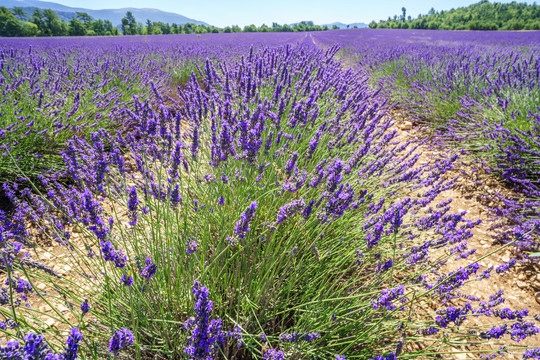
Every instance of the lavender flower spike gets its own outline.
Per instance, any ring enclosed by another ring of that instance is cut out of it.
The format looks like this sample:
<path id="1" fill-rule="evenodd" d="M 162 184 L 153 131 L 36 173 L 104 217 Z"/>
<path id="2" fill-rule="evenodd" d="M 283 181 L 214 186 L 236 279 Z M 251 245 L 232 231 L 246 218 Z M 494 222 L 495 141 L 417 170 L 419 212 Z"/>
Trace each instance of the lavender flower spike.
<path id="1" fill-rule="evenodd" d="M 253 201 L 250 205 L 241 215 L 241 219 L 236 223 L 235 230 L 237 234 L 240 238 L 244 238 L 245 234 L 250 231 L 250 225 L 253 219 L 256 210 L 258 206 L 257 202 Z"/>

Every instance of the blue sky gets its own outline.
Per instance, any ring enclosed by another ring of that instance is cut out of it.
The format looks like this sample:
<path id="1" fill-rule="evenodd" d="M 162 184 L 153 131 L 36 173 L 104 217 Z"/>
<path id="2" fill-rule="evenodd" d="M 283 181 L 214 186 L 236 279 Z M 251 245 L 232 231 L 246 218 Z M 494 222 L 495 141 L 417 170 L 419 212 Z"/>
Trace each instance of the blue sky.
<path id="1" fill-rule="evenodd" d="M 395 14 L 400 14 L 403 6 L 407 9 L 407 14 L 416 17 L 419 13 L 426 14 L 432 6 L 437 10 L 448 10 L 452 8 L 469 5 L 480 0 L 354 0 L 155 0 L 149 1 L 141 0 L 48 0 L 69 6 L 93 9 L 104 9 L 129 7 L 142 8 L 156 8 L 161 10 L 173 12 L 217 26 L 222 27 L 235 24 L 242 26 L 253 24 L 259 26 L 264 23 L 270 26 L 273 21 L 281 24 L 298 22 L 304 20 L 311 20 L 318 24 L 331 23 L 337 21 L 345 23 L 363 22 L 368 23 L 372 20 L 384 19 Z M 511 2 L 511 0 L 497 0 L 497 2 Z"/>

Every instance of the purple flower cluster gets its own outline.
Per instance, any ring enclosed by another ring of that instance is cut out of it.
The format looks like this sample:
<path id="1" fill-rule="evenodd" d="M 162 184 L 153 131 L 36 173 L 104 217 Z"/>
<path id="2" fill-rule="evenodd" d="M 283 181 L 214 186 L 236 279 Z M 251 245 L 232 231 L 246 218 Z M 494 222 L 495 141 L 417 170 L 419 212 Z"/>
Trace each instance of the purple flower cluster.
<path id="1" fill-rule="evenodd" d="M 90 306 L 88 302 L 88 299 L 85 299 L 81 305 L 81 309 L 82 315 L 83 316 L 89 312 L 90 308 Z"/>
<path id="2" fill-rule="evenodd" d="M 137 224 L 138 217 L 137 210 L 139 203 L 136 189 L 137 188 L 133 187 L 129 190 L 128 196 L 128 200 L 129 220 L 130 220 L 129 224 L 133 226 Z"/>
<path id="3" fill-rule="evenodd" d="M 283 352 L 283 351 L 278 350 L 274 349 L 269 349 L 263 356 L 263 360 L 285 360 L 285 356 Z"/>
<path id="4" fill-rule="evenodd" d="M 7 343 L 6 346 L 0 346 L 0 359 L 19 360 L 74 360 L 78 358 L 79 343 L 82 339 L 82 335 L 78 328 L 73 328 L 70 332 L 66 341 L 65 351 L 60 354 L 55 354 L 49 347 L 43 336 L 32 333 L 28 333 L 23 337 L 24 343 L 21 347 L 20 341 L 12 341 Z"/>
<path id="5" fill-rule="evenodd" d="M 219 347 L 225 343 L 227 333 L 222 331 L 222 323 L 221 319 L 214 319 L 210 320 L 210 315 L 212 311 L 213 303 L 209 298 L 209 293 L 208 289 L 197 281 L 195 281 L 192 292 L 195 297 L 195 307 L 196 317 L 190 319 L 185 322 L 184 327 L 187 330 L 191 329 L 191 335 L 189 344 L 183 351 L 193 359 L 197 360 L 202 359 L 212 359 L 217 353 Z"/>
<path id="6" fill-rule="evenodd" d="M 388 311 L 396 310 L 397 306 L 393 302 L 398 299 L 403 303 L 407 302 L 407 298 L 403 296 L 405 292 L 405 288 L 402 284 L 397 287 L 393 288 L 389 288 L 382 290 L 382 294 L 374 301 L 373 299 L 371 303 L 374 309 L 384 308 Z"/>
<path id="7" fill-rule="evenodd" d="M 301 199 L 299 200 L 295 200 L 281 207 L 280 207 L 276 222 L 277 224 L 281 224 L 282 222 L 298 213 L 304 209 L 306 205 L 305 204 L 305 200 Z"/>
<path id="8" fill-rule="evenodd" d="M 236 234 L 241 238 L 244 238 L 246 233 L 250 231 L 250 225 L 254 217 L 256 209 L 257 209 L 258 205 L 256 201 L 253 201 L 247 209 L 241 214 L 241 219 L 236 222 L 235 229 Z"/>
<path id="9" fill-rule="evenodd" d="M 150 280 L 153 275 L 157 272 L 157 265 L 154 263 L 152 261 L 148 256 L 145 261 L 146 266 L 144 268 L 141 272 L 141 276 L 147 280 Z"/>
<path id="10" fill-rule="evenodd" d="M 5 282 L 6 285 L 12 285 L 13 289 L 16 293 L 23 294 L 27 294 L 32 293 L 33 289 L 29 282 L 23 279 L 16 279 L 15 281 L 8 279 Z"/>
<path id="11" fill-rule="evenodd" d="M 120 249 L 116 249 L 110 241 L 101 241 L 101 248 L 102 256 L 105 261 L 110 261 L 114 263 L 117 268 L 122 268 L 126 265 L 127 259 L 126 254 Z"/>
<path id="12" fill-rule="evenodd" d="M 523 359 L 540 359 L 540 348 L 533 348 L 535 349 L 526 350 L 523 355 Z"/>
<path id="13" fill-rule="evenodd" d="M 505 182 L 512 184 L 517 196 L 497 192 L 482 195 L 494 217 L 507 223 L 498 231 L 500 240 L 505 241 L 513 240 L 512 234 L 516 228 L 525 232 L 533 228 L 538 214 L 540 167 L 538 161 L 540 154 L 540 111 L 535 101 L 538 90 L 538 60 L 539 48 L 535 33 L 523 34 L 516 32 L 503 33 L 430 31 L 422 30 L 408 31 L 388 30 L 346 31 L 313 34 L 317 41 L 329 45 L 338 42 L 358 58 L 357 66 L 366 73 L 374 74 L 384 94 L 390 98 L 406 99 L 407 105 L 401 104 L 400 111 L 416 122 L 433 127 L 435 141 L 446 146 L 455 146 L 458 151 L 474 155 L 473 178 L 476 184 L 483 185 L 480 168 L 499 175 Z M 521 251 L 534 251 L 537 247 L 538 230 L 534 230 L 537 235 L 524 237 L 514 245 Z M 524 53 L 523 46 L 531 50 Z M 407 46 L 402 46 L 405 39 Z"/>
<path id="14" fill-rule="evenodd" d="M 466 303 L 464 307 L 458 308 L 452 306 L 445 308 L 447 309 L 437 311 L 438 315 L 435 320 L 438 326 L 445 328 L 452 322 L 459 326 L 461 324 L 466 320 L 466 315 L 472 311 L 472 307 L 470 303 Z"/>
<path id="15" fill-rule="evenodd" d="M 112 337 L 110 338 L 108 351 L 114 356 L 118 356 L 121 350 L 127 348 L 133 344 L 135 340 L 134 336 L 130 330 L 125 328 L 121 328 L 120 330 L 115 330 Z"/>

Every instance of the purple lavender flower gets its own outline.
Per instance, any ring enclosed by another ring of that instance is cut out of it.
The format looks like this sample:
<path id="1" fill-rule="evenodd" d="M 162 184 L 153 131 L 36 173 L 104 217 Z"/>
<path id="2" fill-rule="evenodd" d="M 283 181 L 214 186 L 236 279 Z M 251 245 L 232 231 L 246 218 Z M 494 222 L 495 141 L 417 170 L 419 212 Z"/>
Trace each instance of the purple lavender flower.
<path id="1" fill-rule="evenodd" d="M 378 273 L 383 273 L 391 268 L 392 268 L 393 262 L 392 260 L 388 260 L 390 261 L 383 262 L 379 262 L 375 270 Z"/>
<path id="2" fill-rule="evenodd" d="M 515 258 L 513 258 L 508 262 L 500 265 L 495 269 L 496 271 L 496 273 L 501 274 L 506 272 L 516 265 L 517 262 Z"/>
<path id="3" fill-rule="evenodd" d="M 117 268 L 123 268 L 126 264 L 127 260 L 127 256 L 123 252 L 121 249 L 115 249 L 113 245 L 110 241 L 101 241 L 101 248 L 102 256 L 105 261 L 109 261 L 114 262 Z"/>
<path id="4" fill-rule="evenodd" d="M 121 279 L 122 284 L 126 286 L 130 286 L 133 282 L 134 281 L 132 276 L 123 275 Z"/>
<path id="5" fill-rule="evenodd" d="M 283 351 L 281 351 L 274 349 L 269 349 L 263 356 L 263 360 L 283 360 L 285 359 Z"/>
<path id="6" fill-rule="evenodd" d="M 470 303 L 466 303 L 462 308 L 458 308 L 451 306 L 443 310 L 437 311 L 438 315 L 435 320 L 437 324 L 441 327 L 446 328 L 450 322 L 454 322 L 456 325 L 460 325 L 465 320 L 468 313 L 472 311 L 472 307 Z"/>
<path id="7" fill-rule="evenodd" d="M 306 157 L 307 159 L 311 159 L 319 143 L 319 141 L 322 135 L 322 131 L 320 129 L 318 130 L 317 130 L 314 136 L 310 139 L 308 153 L 307 151 Z"/>
<path id="8" fill-rule="evenodd" d="M 34 359 L 42 359 L 51 352 L 47 344 L 42 335 L 38 335 L 31 333 L 29 333 L 24 336 L 24 341 L 25 341 L 23 349 L 24 353 L 24 358 L 29 360 Z M 0 350 L 0 358 L 5 359 L 1 355 L 2 352 Z M 7 359 L 11 359 L 8 356 Z M 22 357 L 19 359 L 23 359 Z"/>
<path id="9" fill-rule="evenodd" d="M 182 201 L 182 197 L 180 194 L 179 189 L 179 185 L 175 185 L 175 186 L 170 196 L 171 206 L 172 209 L 177 209 L 179 205 Z"/>
<path id="10" fill-rule="evenodd" d="M 198 244 L 194 241 L 190 241 L 192 242 L 188 242 L 186 248 L 186 253 L 189 254 L 194 254 L 192 253 L 196 252 Z"/>
<path id="11" fill-rule="evenodd" d="M 122 349 L 124 349 L 128 347 L 134 343 L 134 336 L 131 331 L 125 328 L 121 328 L 120 330 L 116 330 L 111 338 L 109 342 L 109 347 L 108 351 L 114 356 L 116 357 Z"/>
<path id="12" fill-rule="evenodd" d="M 11 281 L 13 288 L 16 292 L 20 294 L 21 293 L 27 294 L 31 293 L 33 289 L 29 282 L 25 280 L 21 279 L 18 279 L 13 282 L 14 281 Z M 6 285 L 10 285 L 10 279 L 7 279 L 5 282 Z"/>
<path id="13" fill-rule="evenodd" d="M 257 202 L 253 201 L 250 205 L 241 215 L 241 219 L 236 222 L 235 230 L 237 235 L 241 238 L 244 238 L 245 234 L 250 231 L 250 225 L 253 219 L 256 210 L 258 206 Z"/>
<path id="14" fill-rule="evenodd" d="M 81 309 L 82 315 L 83 317 L 89 311 L 90 307 L 88 300 L 89 299 L 85 299 L 81 305 Z"/>
<path id="15" fill-rule="evenodd" d="M 297 213 L 301 211 L 305 208 L 305 203 L 303 199 L 299 199 L 301 200 L 294 200 L 291 202 L 281 207 L 280 207 L 279 211 L 277 215 L 276 224 L 280 224 L 287 219 L 293 216 Z"/>
<path id="16" fill-rule="evenodd" d="M 530 336 L 534 336 L 540 332 L 540 328 L 536 327 L 533 322 L 517 322 L 512 324 L 509 330 L 512 340 L 518 342 Z"/>
<path id="17" fill-rule="evenodd" d="M 73 328 L 70 333 L 66 342 L 66 346 L 65 350 L 63 354 L 63 360 L 75 360 L 78 356 L 77 351 L 78 353 L 79 343 L 83 337 L 81 333 L 78 328 Z"/>
<path id="18" fill-rule="evenodd" d="M 239 348 L 242 346 L 242 342 L 243 338 L 241 329 L 239 326 L 235 326 L 232 331 L 229 332 L 228 335 L 229 338 L 233 338 L 237 340 L 237 348 Z"/>
<path id="19" fill-rule="evenodd" d="M 500 326 L 493 326 L 489 331 L 480 333 L 480 337 L 484 339 L 491 339 L 493 338 L 498 339 L 505 335 L 508 331 L 508 324 L 504 324 Z"/>
<path id="20" fill-rule="evenodd" d="M 193 128 L 192 137 L 192 142 L 191 151 L 193 159 L 196 159 L 198 153 L 199 141 L 198 125 L 197 125 Z"/>
<path id="21" fill-rule="evenodd" d="M 525 351 L 523 354 L 523 359 L 540 359 L 540 348 L 535 348 Z"/>
<path id="22" fill-rule="evenodd" d="M 184 325 L 185 330 L 191 329 L 191 335 L 189 344 L 183 351 L 194 360 L 211 359 L 216 355 L 219 347 L 225 343 L 225 338 L 226 334 L 221 330 L 221 319 L 209 319 L 212 309 L 213 303 L 209 298 L 209 294 L 208 289 L 197 281 L 195 281 L 192 292 L 195 297 L 195 307 L 196 317 L 186 321 Z"/>
<path id="23" fill-rule="evenodd" d="M 148 256 L 145 261 L 146 265 L 146 267 L 142 270 L 141 275 L 141 276 L 147 280 L 151 280 L 150 279 L 157 271 L 157 267 Z"/>
<path id="24" fill-rule="evenodd" d="M 10 341 L 6 343 L 6 346 L 0 346 L 0 358 L 2 359 L 17 360 L 22 359 L 23 354 L 22 350 L 18 341 Z"/>
<path id="25" fill-rule="evenodd" d="M 295 332 L 290 334 L 284 333 L 280 335 L 280 341 L 285 343 L 288 342 L 292 342 L 297 343 L 300 341 L 310 342 L 316 339 L 320 338 L 320 336 L 317 332 L 311 333 L 299 333 Z"/>
<path id="26" fill-rule="evenodd" d="M 295 167 L 297 159 L 298 159 L 299 155 L 297 152 L 293 152 L 291 157 L 287 162 L 285 168 L 285 173 L 290 176 Z"/>
<path id="27" fill-rule="evenodd" d="M 388 311 L 392 311 L 396 309 L 396 307 L 393 303 L 393 301 L 401 297 L 404 293 L 404 285 L 399 285 L 398 287 L 385 289 L 382 291 L 382 295 L 377 298 L 376 300 L 372 300 L 372 305 L 374 309 L 384 308 Z M 400 301 L 404 303 L 408 300 L 404 296 Z"/>
<path id="28" fill-rule="evenodd" d="M 128 202 L 129 218 L 130 222 L 128 223 L 132 226 L 136 226 L 138 218 L 137 210 L 139 203 L 137 195 L 136 187 L 134 186 L 129 190 L 128 197 Z"/>
<path id="29" fill-rule="evenodd" d="M 391 353 L 387 355 L 380 355 L 373 358 L 369 360 L 397 360 L 397 357 L 393 354 L 395 353 Z"/>

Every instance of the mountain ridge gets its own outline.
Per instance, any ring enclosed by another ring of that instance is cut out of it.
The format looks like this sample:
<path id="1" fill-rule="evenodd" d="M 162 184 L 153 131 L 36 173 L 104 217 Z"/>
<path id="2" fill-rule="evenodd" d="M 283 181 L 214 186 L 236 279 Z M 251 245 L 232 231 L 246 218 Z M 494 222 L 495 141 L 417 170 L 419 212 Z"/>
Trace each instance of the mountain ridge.
<path id="1" fill-rule="evenodd" d="M 357 26 L 359 28 L 365 28 L 369 27 L 369 25 L 365 23 L 362 22 L 347 24 L 340 22 L 335 22 L 328 24 L 323 24 L 331 28 L 335 25 L 339 27 L 341 29 L 354 28 L 354 26 Z"/>
<path id="2" fill-rule="evenodd" d="M 127 11 L 131 11 L 137 21 L 144 23 L 148 18 L 152 21 L 160 21 L 166 23 L 173 23 L 180 24 L 193 23 L 199 25 L 211 26 L 207 23 L 199 20 L 192 19 L 176 13 L 168 12 L 152 8 L 134 8 L 102 9 L 96 10 L 72 7 L 52 2 L 36 0 L 0 0 L 0 6 L 4 6 L 8 8 L 18 7 L 29 8 L 50 9 L 56 12 L 61 12 L 63 17 L 69 19 L 69 13 L 84 12 L 96 19 L 109 20 L 116 26 L 120 24 Z"/>

